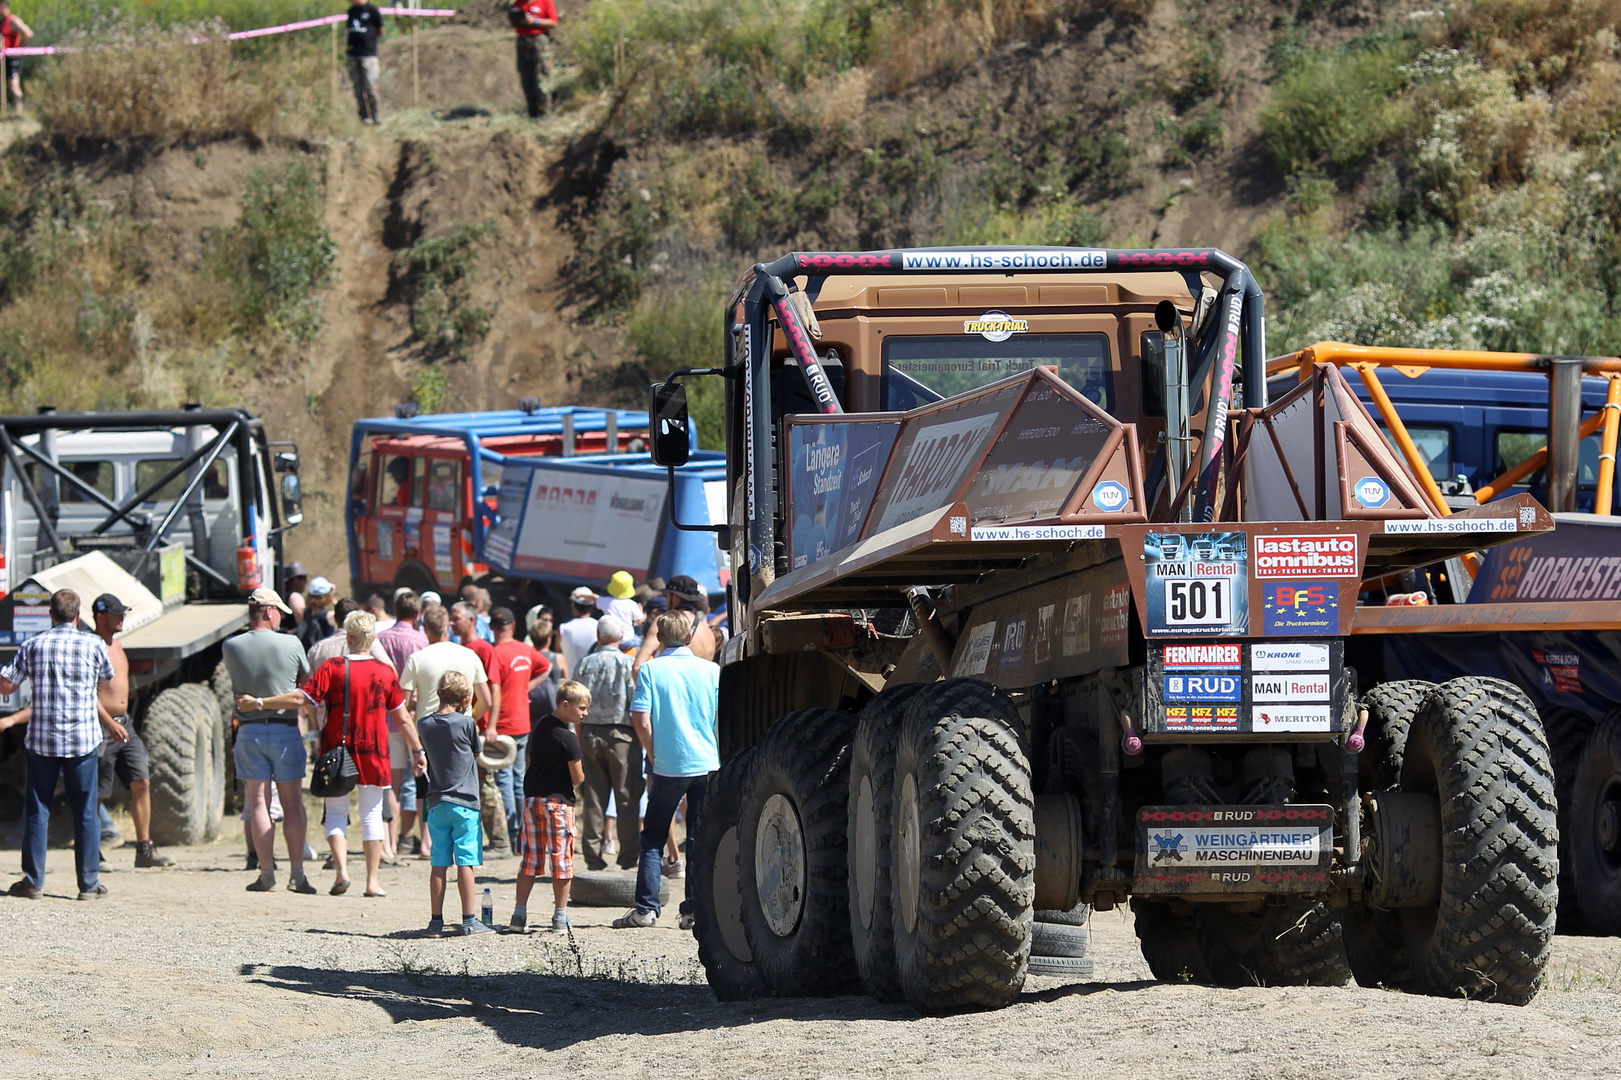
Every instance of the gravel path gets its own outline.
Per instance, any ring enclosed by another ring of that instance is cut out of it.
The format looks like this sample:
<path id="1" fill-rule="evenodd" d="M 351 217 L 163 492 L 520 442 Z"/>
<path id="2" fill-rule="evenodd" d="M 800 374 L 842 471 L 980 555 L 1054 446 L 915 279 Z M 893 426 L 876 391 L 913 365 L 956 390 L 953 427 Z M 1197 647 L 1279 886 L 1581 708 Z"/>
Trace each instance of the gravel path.
<path id="1" fill-rule="evenodd" d="M 175 871 L 122 869 L 105 877 L 112 896 L 99 903 L 74 902 L 69 852 L 52 850 L 44 901 L 0 897 L 0 1057 L 34 1076 L 410 1076 L 775 1077 L 865 1076 L 1247 1078 L 1323 1080 L 1345 1077 L 1614 1077 L 1621 1053 L 1621 939 L 1559 938 L 1547 989 L 1528 1007 L 1518 1008 L 1359 989 L 1215 989 L 1154 983 L 1139 956 L 1128 915 L 1110 912 L 1094 918 L 1095 979 L 1080 984 L 1033 978 L 1019 1003 L 999 1013 L 935 1019 L 860 998 L 717 1005 L 704 984 L 691 938 L 671 925 L 627 932 L 607 928 L 619 910 L 576 909 L 573 942 L 548 933 L 425 941 L 407 937 L 427 919 L 425 862 L 384 870 L 385 899 L 362 899 L 356 890 L 339 899 L 324 895 L 332 875 L 318 872 L 319 897 L 245 893 L 239 840 L 178 851 Z M 488 866 L 499 921 L 511 914 L 513 860 Z M 129 867 L 132 849 L 111 853 L 114 866 Z M 533 897 L 546 923 L 544 885 Z"/>

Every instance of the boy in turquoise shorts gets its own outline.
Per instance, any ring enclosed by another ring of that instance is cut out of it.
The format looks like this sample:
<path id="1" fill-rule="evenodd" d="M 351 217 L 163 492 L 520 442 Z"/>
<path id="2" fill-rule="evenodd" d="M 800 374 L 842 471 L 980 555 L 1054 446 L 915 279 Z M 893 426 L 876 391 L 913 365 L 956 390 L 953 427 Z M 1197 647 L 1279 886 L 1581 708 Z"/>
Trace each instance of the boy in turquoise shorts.
<path id="1" fill-rule="evenodd" d="M 482 864 L 478 764 L 480 741 L 475 722 L 467 712 L 473 688 L 465 675 L 453 671 L 443 674 L 437 688 L 441 710 L 420 720 L 417 726 L 423 749 L 417 753 L 417 772 L 422 775 L 424 762 L 428 786 L 425 821 L 431 837 L 432 867 L 430 878 L 431 917 L 423 936 L 440 936 L 445 932 L 443 909 L 449 867 L 455 865 L 463 920 L 455 932 L 464 935 L 494 932 L 475 916 L 475 868 Z"/>

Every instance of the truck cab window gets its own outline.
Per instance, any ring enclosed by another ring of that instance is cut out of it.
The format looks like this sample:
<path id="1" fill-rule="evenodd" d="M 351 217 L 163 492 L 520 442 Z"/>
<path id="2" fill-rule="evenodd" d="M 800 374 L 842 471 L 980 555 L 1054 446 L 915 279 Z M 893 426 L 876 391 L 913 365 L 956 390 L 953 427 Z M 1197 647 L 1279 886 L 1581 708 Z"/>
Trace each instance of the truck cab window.
<path id="1" fill-rule="evenodd" d="M 426 459 L 426 508 L 433 511 L 454 512 L 457 508 L 457 494 L 459 490 L 459 463 L 453 460 L 437 459 Z"/>
<path id="2" fill-rule="evenodd" d="M 1110 411 L 1113 401 L 1108 338 L 1103 334 L 1033 334 L 1000 329 L 1004 326 L 1016 326 L 1021 320 L 1008 319 L 982 332 L 943 336 L 898 336 L 886 339 L 883 349 L 885 377 L 886 409 L 906 408 L 892 391 L 891 373 L 895 373 L 941 397 L 956 395 L 1039 366 L 1055 366 L 1066 383 L 1103 409 Z M 1005 340 L 993 340 L 1007 332 Z"/>
<path id="3" fill-rule="evenodd" d="M 1494 438 L 1498 474 L 1517 465 L 1547 445 L 1547 430 L 1499 430 Z M 1600 434 L 1595 433 L 1580 440 L 1577 474 L 1577 483 L 1580 488 L 1592 489 L 1596 487 L 1601 446 Z M 1536 487 L 1544 481 L 1547 472 L 1545 468 L 1537 470 L 1520 483 Z"/>
<path id="4" fill-rule="evenodd" d="M 1452 430 L 1447 427 L 1410 426 L 1406 430 L 1435 481 L 1452 481 L 1455 475 Z M 1391 449 L 1399 455 L 1402 451 L 1396 445 L 1388 429 L 1381 423 L 1379 427 Z"/>
<path id="5" fill-rule="evenodd" d="M 202 480 L 200 487 L 204 500 L 217 500 L 230 498 L 229 480 L 226 461 L 216 460 Z M 181 458 L 144 459 L 136 463 L 135 474 L 135 490 L 140 491 L 172 469 Z M 179 497 L 188 483 L 188 476 L 183 472 L 167 482 L 146 501 L 151 502 L 171 501 Z"/>
<path id="6" fill-rule="evenodd" d="M 110 500 L 114 497 L 115 488 L 113 464 L 108 461 L 63 461 L 61 466 Z M 94 503 L 93 499 L 82 490 L 69 482 L 58 478 L 59 501 L 63 504 Z M 48 474 L 35 463 L 31 462 L 24 466 L 30 480 L 38 491 L 42 479 Z"/>
<path id="7" fill-rule="evenodd" d="M 412 497 L 413 457 L 409 455 L 385 455 L 382 460 L 382 467 L 379 471 L 376 507 L 408 507 L 416 504 Z"/>

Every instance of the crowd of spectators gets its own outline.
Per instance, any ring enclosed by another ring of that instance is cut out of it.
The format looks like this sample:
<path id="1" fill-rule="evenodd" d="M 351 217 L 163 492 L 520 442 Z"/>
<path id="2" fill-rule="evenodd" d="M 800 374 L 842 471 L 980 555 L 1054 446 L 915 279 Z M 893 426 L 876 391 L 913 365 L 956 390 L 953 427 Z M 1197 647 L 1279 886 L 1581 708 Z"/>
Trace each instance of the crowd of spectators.
<path id="1" fill-rule="evenodd" d="M 223 645 L 233 692 L 234 765 L 243 790 L 250 893 L 277 888 L 277 820 L 284 840 L 289 892 L 313 896 L 304 790 L 315 758 L 342 745 L 355 765 L 355 792 L 326 798 L 321 812 L 332 896 L 349 892 L 348 826 L 357 817 L 365 867 L 364 897 L 384 896 L 381 869 L 411 855 L 431 860 L 429 934 L 445 933 L 443 906 L 453 866 L 463 919 L 449 928 L 460 934 L 490 932 L 473 914 L 473 871 L 488 858 L 520 857 L 509 933 L 527 931 L 529 898 L 536 880 L 550 874 L 554 903 L 551 930 L 564 931 L 577 846 L 589 871 L 636 871 L 636 905 L 615 927 L 652 927 L 660 915 L 661 877 L 685 875 L 671 825 L 679 818 L 690 831 L 717 760 L 715 729 L 722 629 L 707 619 L 708 597 L 691 577 L 637 585 L 628 571 L 612 575 L 600 596 L 588 585 L 572 590 L 567 620 L 543 603 L 519 616 L 479 585 L 466 585 L 448 605 L 439 593 L 397 589 L 391 598 L 339 596 L 332 582 L 294 563 L 285 568 L 282 591 L 260 587 L 248 597 L 248 628 Z M 173 865 L 149 840 L 149 783 L 138 733 L 129 718 L 128 662 L 118 642 L 125 606 L 110 594 L 94 601 L 94 634 L 79 627 L 79 597 L 66 589 L 51 598 L 52 629 L 29 640 L 0 672 L 0 693 L 33 678 L 33 706 L 0 722 L 0 728 L 28 722 L 22 879 L 10 891 L 26 898 L 41 895 L 50 798 L 60 777 L 73 815 L 80 899 L 103 897 L 97 807 L 116 775 L 130 788 L 139 867 Z"/>

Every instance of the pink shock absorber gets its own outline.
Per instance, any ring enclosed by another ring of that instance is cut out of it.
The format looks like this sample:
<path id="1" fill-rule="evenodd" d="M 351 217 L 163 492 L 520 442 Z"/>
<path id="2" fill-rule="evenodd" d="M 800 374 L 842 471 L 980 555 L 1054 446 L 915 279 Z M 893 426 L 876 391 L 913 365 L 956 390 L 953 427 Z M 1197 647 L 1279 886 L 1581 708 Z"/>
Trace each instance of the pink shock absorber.
<path id="1" fill-rule="evenodd" d="M 1368 718 L 1368 709 L 1362 705 L 1358 710 L 1358 716 L 1356 725 L 1352 732 L 1347 736 L 1345 744 L 1347 751 L 1352 754 L 1359 754 L 1365 747 L 1365 729 Z"/>
<path id="2" fill-rule="evenodd" d="M 826 414 L 839 414 L 843 411 L 827 377 L 815 355 L 811 342 L 788 301 L 784 293 L 771 301 L 791 351 L 805 377 L 820 412 Z"/>
<path id="3" fill-rule="evenodd" d="M 1135 757 L 1142 754 L 1144 746 L 1143 740 L 1135 728 L 1129 713 L 1122 710 L 1119 714 L 1119 722 L 1122 729 L 1121 746 L 1124 753 L 1128 756 Z"/>

